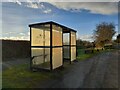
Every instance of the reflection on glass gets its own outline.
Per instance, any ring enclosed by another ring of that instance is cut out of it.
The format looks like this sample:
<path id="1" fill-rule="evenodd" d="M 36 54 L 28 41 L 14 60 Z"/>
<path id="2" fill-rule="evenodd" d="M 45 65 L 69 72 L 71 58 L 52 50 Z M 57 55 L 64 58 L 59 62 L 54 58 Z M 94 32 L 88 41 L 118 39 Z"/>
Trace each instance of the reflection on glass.
<path id="1" fill-rule="evenodd" d="M 75 60 L 76 58 L 76 47 L 71 47 L 71 61 Z"/>
<path id="2" fill-rule="evenodd" d="M 76 33 L 71 31 L 71 45 L 76 45 Z"/>
<path id="3" fill-rule="evenodd" d="M 62 46 L 62 28 L 58 26 L 54 25 L 52 25 L 52 45 L 55 46 Z"/>
<path id="4" fill-rule="evenodd" d="M 50 46 L 50 31 L 45 31 L 45 40 L 44 38 L 45 42 L 45 46 Z"/>
<path id="5" fill-rule="evenodd" d="M 63 44 L 65 45 L 69 45 L 70 40 L 69 33 L 64 33 L 63 36 Z"/>
<path id="6" fill-rule="evenodd" d="M 50 69 L 50 49 L 48 48 L 32 48 L 32 53 L 31 51 L 32 57 L 32 63 L 34 67 L 42 68 L 49 69 Z"/>
<path id="7" fill-rule="evenodd" d="M 63 53 L 64 51 L 64 58 L 69 59 L 70 57 L 70 47 L 68 46 L 63 46 L 63 51 L 64 49 Z"/>
<path id="8" fill-rule="evenodd" d="M 63 50 L 62 52 L 62 47 L 60 48 L 52 48 L 53 53 L 52 51 L 53 54 L 52 59 L 53 57 L 52 61 L 53 69 L 54 69 L 62 65 L 63 55 L 62 56 Z"/>
<path id="9" fill-rule="evenodd" d="M 43 30 L 36 28 L 32 28 L 31 35 L 31 40 L 32 38 L 31 42 L 32 40 L 32 46 L 43 46 L 43 39 L 44 41 L 43 36 Z"/>
<path id="10" fill-rule="evenodd" d="M 31 39 L 32 43 L 32 46 L 49 46 L 50 44 L 50 25 L 39 25 L 41 26 L 36 26 L 31 28 L 32 32 L 31 30 L 31 37 L 32 41 Z"/>

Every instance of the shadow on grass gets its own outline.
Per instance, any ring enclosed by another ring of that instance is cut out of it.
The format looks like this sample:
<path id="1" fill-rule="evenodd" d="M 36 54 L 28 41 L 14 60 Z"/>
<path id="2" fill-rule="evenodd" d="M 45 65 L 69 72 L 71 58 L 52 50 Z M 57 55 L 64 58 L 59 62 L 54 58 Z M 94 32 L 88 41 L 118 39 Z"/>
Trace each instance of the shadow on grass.
<path id="1" fill-rule="evenodd" d="M 29 64 L 23 64 L 25 65 L 20 65 L 12 67 L 3 71 L 2 74 L 2 88 L 34 88 L 39 86 L 43 83 L 50 80 L 50 81 L 55 79 L 55 80 L 60 78 L 61 77 L 66 73 L 67 73 L 67 67 L 65 70 L 64 67 L 62 68 L 57 69 L 53 71 L 38 71 L 34 72 L 29 69 Z"/>
<path id="2" fill-rule="evenodd" d="M 39 81 L 43 81 L 49 78 L 53 78 L 53 74 L 50 72 L 34 72 L 30 71 L 29 66 L 28 64 L 23 64 L 25 65 L 21 65 L 14 67 L 13 67 L 2 72 L 2 87 L 5 88 L 21 88 L 32 87 L 36 85 Z"/>

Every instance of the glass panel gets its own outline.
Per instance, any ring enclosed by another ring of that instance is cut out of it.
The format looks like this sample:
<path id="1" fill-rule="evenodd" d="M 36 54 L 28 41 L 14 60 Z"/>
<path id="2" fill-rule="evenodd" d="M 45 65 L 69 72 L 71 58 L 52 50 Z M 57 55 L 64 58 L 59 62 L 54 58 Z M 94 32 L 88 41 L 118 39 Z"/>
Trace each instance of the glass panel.
<path id="1" fill-rule="evenodd" d="M 69 33 L 64 33 L 63 36 L 63 44 L 65 45 L 69 45 L 70 44 L 70 40 Z"/>
<path id="2" fill-rule="evenodd" d="M 43 46 L 43 30 L 36 28 L 32 28 L 31 31 L 31 40 L 32 44 L 31 42 L 32 46 Z"/>
<path id="3" fill-rule="evenodd" d="M 55 46 L 62 46 L 62 28 L 58 26 L 54 25 L 52 25 L 52 45 Z"/>
<path id="4" fill-rule="evenodd" d="M 32 62 L 33 66 L 39 68 L 50 69 L 50 48 L 31 48 L 32 50 L 31 54 L 32 58 Z"/>
<path id="5" fill-rule="evenodd" d="M 71 47 L 71 61 L 75 60 L 76 58 L 76 47 Z"/>
<path id="6" fill-rule="evenodd" d="M 71 31 L 71 45 L 76 45 L 76 33 Z"/>
<path id="7" fill-rule="evenodd" d="M 32 46 L 50 46 L 50 25 L 48 24 L 46 25 L 38 25 L 40 26 L 36 25 L 36 26 L 31 28 L 31 38 Z"/>
<path id="8" fill-rule="evenodd" d="M 63 46 L 63 51 L 64 49 L 63 53 L 64 51 L 64 58 L 69 59 L 70 57 L 70 46 Z"/>
<path id="9" fill-rule="evenodd" d="M 52 48 L 53 53 L 52 51 L 53 54 L 52 59 L 53 57 L 52 61 L 53 69 L 54 69 L 61 66 L 63 61 L 63 54 L 62 47 L 60 48 Z"/>
<path id="10" fill-rule="evenodd" d="M 45 46 L 50 46 L 50 31 L 47 31 L 46 29 L 45 34 Z"/>

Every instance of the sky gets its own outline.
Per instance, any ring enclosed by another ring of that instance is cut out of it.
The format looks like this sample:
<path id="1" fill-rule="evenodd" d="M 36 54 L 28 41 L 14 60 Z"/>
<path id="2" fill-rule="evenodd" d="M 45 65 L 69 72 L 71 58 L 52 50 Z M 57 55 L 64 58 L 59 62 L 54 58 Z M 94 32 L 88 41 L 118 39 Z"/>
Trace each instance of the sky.
<path id="1" fill-rule="evenodd" d="M 23 40 L 29 40 L 30 38 L 29 28 L 28 25 L 31 24 L 40 22 L 53 21 L 57 22 L 58 23 L 74 29 L 77 31 L 77 38 L 84 40 L 91 41 L 93 41 L 92 36 L 97 24 L 101 23 L 102 22 L 111 22 L 115 24 L 116 26 L 116 32 L 119 32 L 118 31 L 118 3 L 116 2 L 29 2 L 21 2 L 18 0 L 15 2 L 2 2 L 2 34 L 0 34 L 0 38 L 6 39 Z M 116 34 L 114 37 L 115 40 L 117 33 Z"/>

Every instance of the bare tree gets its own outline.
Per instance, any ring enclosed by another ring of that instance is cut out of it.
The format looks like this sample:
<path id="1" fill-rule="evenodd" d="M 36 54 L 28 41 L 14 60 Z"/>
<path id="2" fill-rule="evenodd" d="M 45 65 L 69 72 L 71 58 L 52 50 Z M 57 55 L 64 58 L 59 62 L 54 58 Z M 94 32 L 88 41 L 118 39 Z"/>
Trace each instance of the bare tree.
<path id="1" fill-rule="evenodd" d="M 94 34 L 95 42 L 97 47 L 102 47 L 106 44 L 105 43 L 111 42 L 112 38 L 115 33 L 115 25 L 113 23 L 109 23 L 103 22 L 97 25 L 96 26 L 96 31 L 95 29 Z"/>

